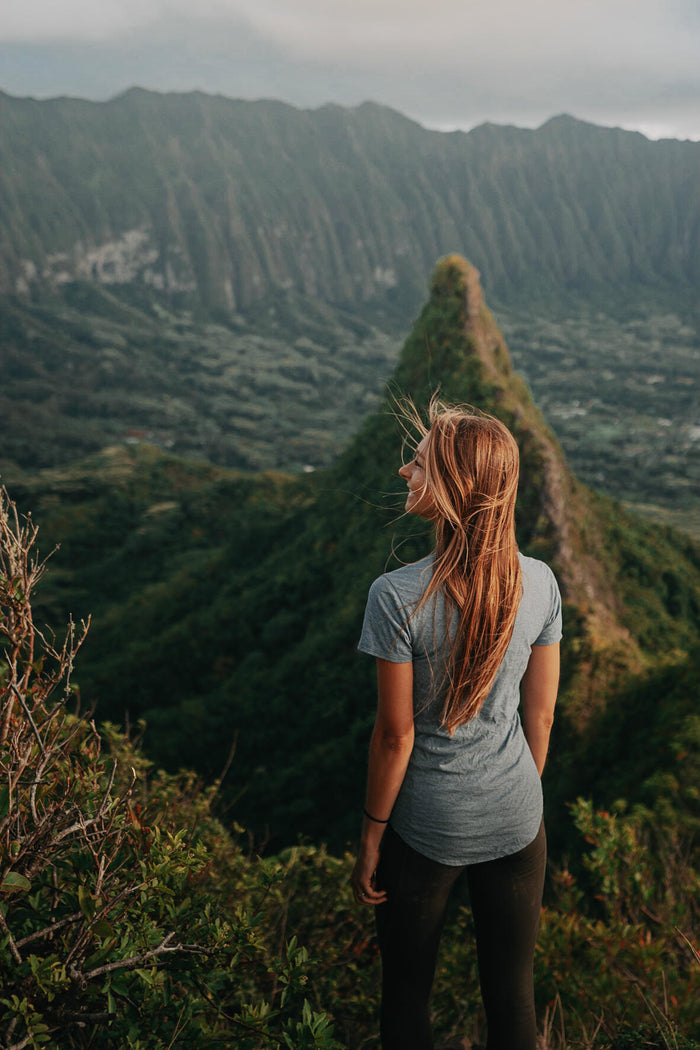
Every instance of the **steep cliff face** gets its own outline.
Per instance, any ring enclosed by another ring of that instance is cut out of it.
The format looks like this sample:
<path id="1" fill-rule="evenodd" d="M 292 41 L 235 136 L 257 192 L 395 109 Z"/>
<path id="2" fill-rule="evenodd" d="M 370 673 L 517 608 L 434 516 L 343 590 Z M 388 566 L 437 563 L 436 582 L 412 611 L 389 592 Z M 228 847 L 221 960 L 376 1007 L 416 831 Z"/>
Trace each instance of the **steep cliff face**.
<path id="1" fill-rule="evenodd" d="M 451 257 L 441 262 L 436 272 L 436 283 L 444 271 L 457 270 L 465 300 L 465 335 L 473 351 L 495 388 L 494 409 L 510 413 L 515 421 L 514 428 L 523 448 L 523 467 L 526 480 L 532 471 L 531 460 L 539 462 L 541 520 L 534 526 L 546 539 L 553 558 L 557 563 L 566 595 L 584 613 L 592 628 L 602 629 L 611 641 L 620 641 L 626 646 L 631 642 L 629 632 L 619 624 L 620 601 L 614 586 L 598 556 L 598 544 L 591 550 L 590 536 L 583 533 L 582 523 L 586 522 L 588 531 L 595 522 L 596 513 L 590 502 L 587 490 L 577 482 L 569 469 L 560 446 L 518 377 L 513 374 L 510 356 L 502 335 L 485 304 L 477 270 L 462 259 Z"/>
<path id="2" fill-rule="evenodd" d="M 399 297 L 411 307 L 418 304 L 434 258 L 447 251 L 463 251 L 478 265 L 492 294 L 670 282 L 688 287 L 700 276 L 700 206 L 695 189 L 700 143 L 649 142 L 640 135 L 596 127 L 563 117 L 534 132 L 488 125 L 467 134 L 430 132 L 393 111 L 369 104 L 348 111 L 334 105 L 307 112 L 276 102 L 243 102 L 198 94 L 163 96 L 136 89 L 105 104 L 63 99 L 40 102 L 0 95 L 0 192 L 2 196 L 0 290 L 25 295 L 78 279 L 108 284 L 136 283 L 211 306 L 239 310 L 278 288 L 287 288 L 334 303 L 354 304 Z"/>

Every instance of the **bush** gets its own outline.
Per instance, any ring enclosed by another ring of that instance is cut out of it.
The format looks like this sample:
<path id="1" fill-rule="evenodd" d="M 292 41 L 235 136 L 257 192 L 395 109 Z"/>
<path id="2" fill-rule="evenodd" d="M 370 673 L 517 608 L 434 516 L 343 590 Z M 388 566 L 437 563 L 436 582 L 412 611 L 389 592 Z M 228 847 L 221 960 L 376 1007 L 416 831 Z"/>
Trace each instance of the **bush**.
<path id="1" fill-rule="evenodd" d="M 329 1017 L 312 1009 L 305 996 L 310 965 L 305 948 L 282 937 L 279 954 L 271 952 L 260 930 L 261 916 L 250 909 L 250 894 L 238 905 L 221 906 L 215 861 L 225 854 L 229 893 L 248 862 L 210 812 L 217 785 L 203 792 L 192 776 L 170 777 L 158 773 L 149 781 L 147 764 L 125 738 L 108 729 L 108 757 L 91 717 L 82 715 L 70 675 L 88 624 L 70 625 L 61 645 L 32 622 L 31 595 L 45 567 L 31 556 L 37 530 L 30 519 L 21 521 L 4 491 L 0 493 L 0 627 L 5 658 L 0 673 L 0 1036 L 6 1050 L 29 1047 L 96 1048 L 111 1046 L 150 1050 L 182 1045 L 209 1048 L 230 1046 L 234 1032 L 237 1047 L 335 1048 Z"/>

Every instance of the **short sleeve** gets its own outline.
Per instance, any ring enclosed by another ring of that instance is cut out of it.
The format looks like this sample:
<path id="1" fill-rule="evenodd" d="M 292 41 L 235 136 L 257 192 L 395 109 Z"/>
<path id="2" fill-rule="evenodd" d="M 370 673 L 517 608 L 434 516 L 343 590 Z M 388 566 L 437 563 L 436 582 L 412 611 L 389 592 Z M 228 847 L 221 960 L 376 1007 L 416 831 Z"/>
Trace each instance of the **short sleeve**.
<path id="1" fill-rule="evenodd" d="M 359 651 L 396 663 L 410 662 L 413 658 L 413 652 L 409 626 L 410 610 L 403 604 L 388 578 L 385 574 L 375 580 L 370 589 L 366 606 L 362 631 L 358 647 Z"/>
<path id="2" fill-rule="evenodd" d="M 562 636 L 562 605 L 560 591 L 555 577 L 549 566 L 544 566 L 546 573 L 545 586 L 549 601 L 549 608 L 547 617 L 540 633 L 533 644 L 539 646 L 551 645 L 559 642 Z"/>

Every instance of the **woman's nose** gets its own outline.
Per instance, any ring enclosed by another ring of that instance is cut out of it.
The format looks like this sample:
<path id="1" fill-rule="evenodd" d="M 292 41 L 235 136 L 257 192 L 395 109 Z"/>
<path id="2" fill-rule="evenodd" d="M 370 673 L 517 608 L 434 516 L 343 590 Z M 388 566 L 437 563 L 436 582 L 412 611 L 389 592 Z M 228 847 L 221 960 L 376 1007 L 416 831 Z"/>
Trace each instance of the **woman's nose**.
<path id="1" fill-rule="evenodd" d="M 408 465 L 404 464 L 399 469 L 398 473 L 400 477 L 407 478 L 410 474 L 410 469 Z"/>

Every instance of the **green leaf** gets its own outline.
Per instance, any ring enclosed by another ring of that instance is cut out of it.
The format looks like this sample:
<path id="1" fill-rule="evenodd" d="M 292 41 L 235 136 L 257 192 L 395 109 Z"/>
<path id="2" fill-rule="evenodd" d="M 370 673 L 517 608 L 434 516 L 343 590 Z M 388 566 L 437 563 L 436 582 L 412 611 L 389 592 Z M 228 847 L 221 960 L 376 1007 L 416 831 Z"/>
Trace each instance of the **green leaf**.
<path id="1" fill-rule="evenodd" d="M 84 916 L 88 919 L 92 919 L 95 912 L 95 901 L 92 895 L 85 885 L 80 885 L 78 889 L 78 898 L 80 908 Z"/>
<path id="2" fill-rule="evenodd" d="M 111 937 L 114 936 L 114 930 L 110 923 L 107 920 L 103 919 L 94 924 L 92 928 L 94 934 L 101 938 Z"/>
<path id="3" fill-rule="evenodd" d="M 31 887 L 31 883 L 26 877 L 16 872 L 9 872 L 5 877 L 0 887 L 0 891 L 8 892 L 19 891 L 28 891 Z"/>

